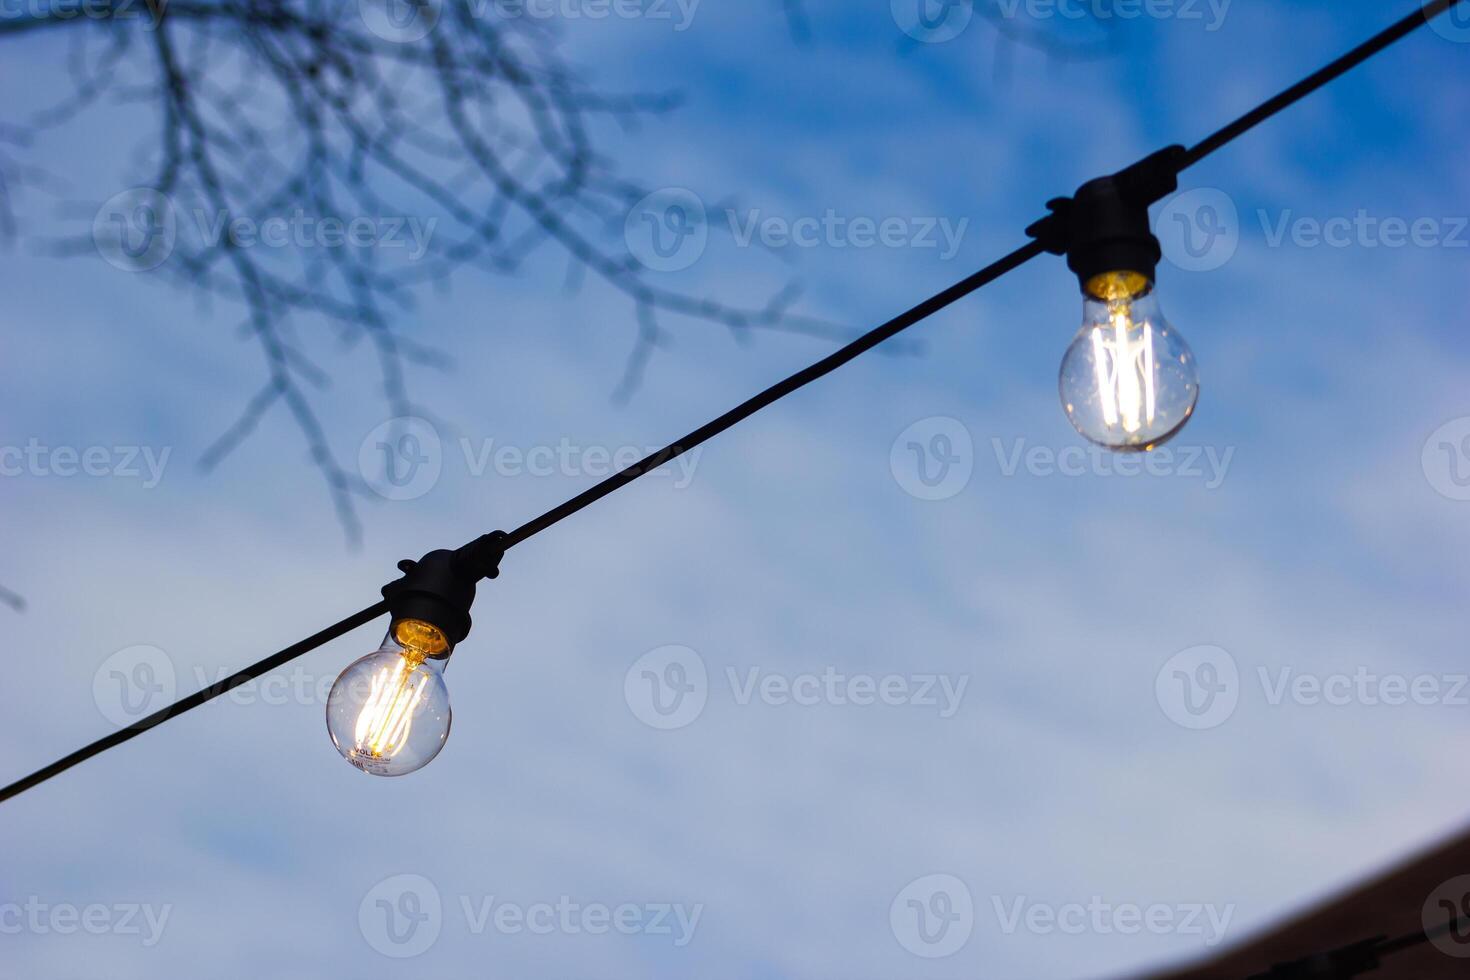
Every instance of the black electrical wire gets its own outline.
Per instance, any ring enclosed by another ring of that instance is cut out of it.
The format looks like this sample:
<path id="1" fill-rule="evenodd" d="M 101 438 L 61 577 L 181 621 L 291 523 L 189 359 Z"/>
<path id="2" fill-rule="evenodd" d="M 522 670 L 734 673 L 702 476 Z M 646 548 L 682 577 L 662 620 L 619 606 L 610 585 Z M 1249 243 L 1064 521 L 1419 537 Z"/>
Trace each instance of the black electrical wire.
<path id="1" fill-rule="evenodd" d="M 677 441 L 631 465 L 509 533 L 502 544 L 507 549 L 581 510 L 648 472 L 665 464 L 742 421 L 774 402 L 839 368 L 879 344 L 1043 253 L 1041 242 L 1032 241 L 853 341 L 831 354 L 768 388 Z"/>
<path id="2" fill-rule="evenodd" d="M 769 405 L 828 374 L 876 346 L 1047 251 L 1043 243 L 1035 239 L 789 377 L 773 385 L 715 419 L 503 536 L 490 534 L 464 547 L 470 550 L 482 541 L 501 552 L 526 540 L 730 428 Z M 77 764 L 258 677 L 388 612 L 387 602 L 378 602 L 330 627 L 95 742 L 0 790 L 1 803 Z M 1307 95 L 1315 91 L 1464 0 L 1432 0 L 1371 39 L 1222 128 L 1180 156 L 1176 172 L 1184 170 Z"/>
<path id="3" fill-rule="evenodd" d="M 1243 115 L 1188 150 L 1180 170 L 1193 165 L 1233 140 L 1301 99 L 1329 83 L 1458 4 L 1463 0 L 1429 0 L 1420 8 L 1319 70 Z"/>
<path id="4" fill-rule="evenodd" d="M 310 651 L 375 619 L 387 612 L 387 601 L 380 601 L 309 637 L 143 718 L 129 726 L 101 738 L 0 790 L 0 803 L 106 750 L 129 740 L 173 717 L 188 711 L 278 668 Z"/>

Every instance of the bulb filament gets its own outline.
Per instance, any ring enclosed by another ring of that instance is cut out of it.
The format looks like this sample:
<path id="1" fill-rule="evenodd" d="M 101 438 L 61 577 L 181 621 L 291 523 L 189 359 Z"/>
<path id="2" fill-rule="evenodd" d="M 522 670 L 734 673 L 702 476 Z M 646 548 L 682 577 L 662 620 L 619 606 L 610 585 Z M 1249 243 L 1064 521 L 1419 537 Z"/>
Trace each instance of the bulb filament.
<path id="1" fill-rule="evenodd" d="M 1098 395 L 1105 424 L 1110 428 L 1120 425 L 1128 433 L 1137 432 L 1143 425 L 1154 421 L 1156 400 L 1152 326 L 1145 320 L 1136 340 L 1132 335 L 1136 330 L 1127 301 L 1110 302 L 1110 330 L 1095 326 L 1091 334 Z"/>
<path id="2" fill-rule="evenodd" d="M 415 685 L 416 669 L 424 658 L 413 651 L 406 651 L 391 664 L 381 667 L 372 678 L 369 696 L 357 719 L 355 730 L 356 749 L 378 758 L 392 758 L 404 747 L 410 734 L 414 712 L 429 680 L 428 674 L 419 674 Z"/>

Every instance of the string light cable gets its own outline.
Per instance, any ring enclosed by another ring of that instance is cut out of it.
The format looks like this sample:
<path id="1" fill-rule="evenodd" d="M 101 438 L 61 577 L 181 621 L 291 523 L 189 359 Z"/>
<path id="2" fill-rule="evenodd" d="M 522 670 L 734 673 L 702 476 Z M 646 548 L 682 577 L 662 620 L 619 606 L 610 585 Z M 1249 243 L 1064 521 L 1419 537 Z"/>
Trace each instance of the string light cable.
<path id="1" fill-rule="evenodd" d="M 1192 414 L 1198 391 L 1192 353 L 1159 311 L 1153 288 L 1160 247 L 1150 228 L 1147 208 L 1177 190 L 1180 173 L 1466 0 L 1427 0 L 1407 16 L 1194 145 L 1167 147 L 1116 173 L 1084 183 L 1074 195 L 1049 201 L 1047 215 L 1027 228 L 1025 244 L 633 464 L 509 532 L 494 531 L 453 550 L 438 550 L 397 565 L 403 576 L 383 587 L 381 600 L 272 655 L 105 736 L 0 789 L 2 803 L 91 758 L 206 703 L 386 614 L 391 617 L 381 648 L 347 667 L 332 689 L 327 706 L 328 731 L 340 753 L 355 767 L 374 775 L 397 776 L 424 766 L 439 752 L 449 732 L 450 710 L 442 672 L 455 646 L 468 636 L 477 583 L 497 576 L 504 553 L 709 440 L 1042 254 L 1065 255 L 1084 293 L 1084 323 L 1063 361 L 1060 384 L 1063 405 L 1073 426 L 1086 438 L 1120 452 L 1149 450 L 1174 435 Z"/>

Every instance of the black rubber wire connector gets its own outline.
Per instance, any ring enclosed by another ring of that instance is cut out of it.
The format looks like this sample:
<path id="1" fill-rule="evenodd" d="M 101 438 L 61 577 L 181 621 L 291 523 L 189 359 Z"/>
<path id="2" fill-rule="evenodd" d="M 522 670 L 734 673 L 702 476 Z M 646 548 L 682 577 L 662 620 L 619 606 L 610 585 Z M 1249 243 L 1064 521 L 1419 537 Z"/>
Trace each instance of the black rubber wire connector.
<path id="1" fill-rule="evenodd" d="M 1178 176 L 1188 156 L 1185 146 L 1171 145 L 1114 174 L 1088 181 L 1071 197 L 1056 198 L 1046 204 L 1051 214 L 1027 227 L 1026 234 L 1039 242 L 1048 253 L 1067 256 L 1068 265 L 1084 287 L 1096 276 L 1115 271 L 1130 271 L 1142 274 L 1152 283 L 1162 249 L 1151 230 L 1148 207 L 1178 189 Z"/>
<path id="2" fill-rule="evenodd" d="M 456 550 L 441 549 L 429 552 L 418 560 L 406 559 L 397 563 L 403 577 L 383 587 L 382 592 L 394 623 L 404 619 L 422 620 L 441 628 L 450 645 L 438 658 L 448 658 L 455 645 L 467 638 L 472 625 L 470 611 L 475 599 L 476 585 L 481 579 L 497 577 L 506 546 L 507 535 L 501 530 L 482 536 Z"/>

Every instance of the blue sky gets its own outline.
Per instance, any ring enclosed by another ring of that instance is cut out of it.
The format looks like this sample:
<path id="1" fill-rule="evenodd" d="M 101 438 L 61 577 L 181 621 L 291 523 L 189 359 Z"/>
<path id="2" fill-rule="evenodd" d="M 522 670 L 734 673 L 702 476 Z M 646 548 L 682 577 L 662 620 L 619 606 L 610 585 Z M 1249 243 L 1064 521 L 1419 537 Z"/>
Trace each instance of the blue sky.
<path id="1" fill-rule="evenodd" d="M 1174 215 L 1229 201 L 1233 230 L 1194 272 L 1175 225 L 1161 220 L 1160 301 L 1201 362 L 1201 407 L 1156 475 L 1125 476 L 1081 447 L 1056 401 L 1056 367 L 1081 318 L 1075 283 L 1059 260 L 1041 259 L 920 326 L 900 353 L 869 355 L 709 444 L 682 476 L 642 481 L 513 551 L 448 671 L 455 730 L 435 763 L 403 780 L 370 780 L 341 762 L 325 735 L 319 687 L 380 641 L 376 623 L 300 660 L 286 688 L 224 698 L 4 805 L 0 976 L 133 978 L 228 977 L 712 976 L 1069 977 L 1120 975 L 1205 954 L 1464 825 L 1467 803 L 1452 761 L 1470 746 L 1463 619 L 1470 502 L 1460 499 L 1458 443 L 1470 432 L 1466 355 L 1469 45 L 1426 29 L 1185 175 Z M 612 402 L 637 325 L 627 299 L 593 279 L 568 292 L 565 259 L 545 249 L 513 277 L 472 272 L 402 316 L 405 332 L 454 354 L 453 371 L 413 370 L 413 396 L 435 413 L 441 475 L 421 496 L 363 503 L 363 545 L 349 549 L 298 430 L 277 410 L 213 473 L 195 463 L 263 381 L 261 359 L 231 310 L 89 256 L 49 258 L 31 242 L 85 231 L 98 204 L 137 182 L 137 118 L 96 112 L 26 147 L 24 159 L 64 179 L 64 191 L 18 198 L 24 234 L 6 257 L 0 447 L 107 448 L 108 477 L 27 465 L 1 478 L 7 547 L 0 582 L 28 598 L 24 615 L 1 609 L 14 665 L 0 691 L 0 748 L 8 781 L 108 731 L 112 670 L 164 663 L 182 694 L 370 602 L 399 559 L 527 519 L 593 482 L 598 451 L 660 445 L 831 348 L 828 341 L 769 333 L 739 344 L 722 327 L 676 320 L 631 402 Z M 886 4 L 809 3 L 812 42 L 795 44 L 777 5 L 701 3 L 682 32 L 655 18 L 567 22 L 565 50 L 590 78 L 616 88 L 681 89 L 681 108 L 601 141 L 625 173 L 649 188 L 684 188 L 737 223 L 836 216 L 962 227 L 957 247 L 745 247 L 718 228 L 698 261 L 657 281 L 750 304 L 799 279 L 802 313 L 853 326 L 874 325 L 1017 245 L 1047 199 L 1168 143 L 1191 142 L 1399 16 L 1404 5 L 1246 2 L 1120 21 L 1110 57 L 1072 62 L 999 39 L 981 16 L 943 44 L 912 41 Z M 320 404 L 332 447 L 349 466 L 386 416 L 369 352 L 307 337 L 334 380 Z M 669 731 L 645 725 L 637 677 L 691 650 L 707 674 L 699 716 Z M 941 499 L 920 499 L 896 440 L 968 435 L 970 480 Z M 30 110 L 65 83 L 62 40 L 6 40 L 0 80 Z M 1229 715 L 1189 728 L 1168 693 L 1175 671 L 1221 664 L 1220 649 L 1237 671 Z M 543 936 L 483 914 L 556 904 L 637 910 L 629 936 L 556 926 Z M 905 685 L 895 704 L 748 693 L 752 677 L 789 684 L 834 673 Z M 402 911 L 404 887 L 440 899 L 433 940 L 410 958 L 385 930 L 379 899 Z M 479 453 L 565 445 L 578 461 L 543 477 L 511 463 L 477 470 Z M 953 910 L 948 956 L 914 930 L 909 898 L 934 911 Z M 1023 4 L 1018 19 L 1055 37 L 1085 40 L 1087 27 Z M 67 931 L 55 908 L 106 907 L 99 935 Z M 1341 244 L 1312 244 L 1314 223 L 1358 219 Z M 699 915 L 687 938 L 655 926 L 658 908 Z M 1393 245 L 1381 221 L 1421 222 L 1421 242 Z M 1171 924 L 1129 931 L 1117 911 L 1134 906 Z M 1396 705 L 1384 677 L 1435 693 Z M 125 475 L 117 447 L 137 447 L 140 476 Z M 1313 699 L 1313 682 L 1350 694 Z"/>

